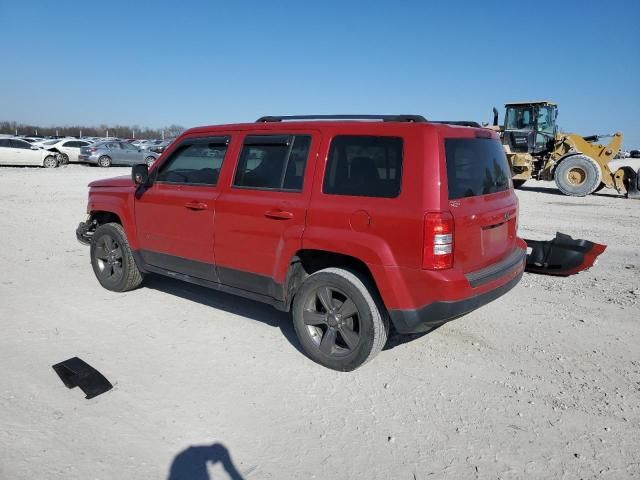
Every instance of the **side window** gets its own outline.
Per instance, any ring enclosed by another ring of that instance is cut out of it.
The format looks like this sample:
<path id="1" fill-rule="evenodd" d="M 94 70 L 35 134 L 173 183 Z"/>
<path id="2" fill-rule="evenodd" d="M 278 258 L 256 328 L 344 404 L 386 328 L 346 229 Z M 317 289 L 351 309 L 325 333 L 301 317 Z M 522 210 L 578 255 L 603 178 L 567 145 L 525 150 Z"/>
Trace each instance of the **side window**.
<path id="1" fill-rule="evenodd" d="M 160 167 L 155 181 L 167 183 L 199 185 L 216 185 L 227 148 L 230 137 L 207 137 L 207 138 L 188 140 L 184 141 Z"/>
<path id="2" fill-rule="evenodd" d="M 0 139 L 0 147 L 4 147 L 11 148 L 11 143 L 9 139 Z"/>
<path id="3" fill-rule="evenodd" d="M 130 151 L 137 151 L 137 149 L 132 145 L 128 143 L 122 143 L 121 145 L 123 149 L 123 150 Z"/>
<path id="4" fill-rule="evenodd" d="M 331 143 L 322 191 L 327 194 L 393 198 L 399 195 L 401 186 L 403 151 L 403 139 L 398 137 L 362 136 L 335 136 Z"/>
<path id="5" fill-rule="evenodd" d="M 68 141 L 64 143 L 63 142 L 62 147 L 70 148 L 77 147 L 77 142 L 75 141 Z"/>
<path id="6" fill-rule="evenodd" d="M 311 142 L 311 135 L 252 135 L 245 138 L 243 148 L 239 158 L 233 185 L 239 187 L 294 191 L 302 190 L 304 173 Z"/>
<path id="7" fill-rule="evenodd" d="M 27 142 L 19 140 L 10 140 L 12 148 L 16 148 L 25 149 L 30 149 L 31 145 Z"/>

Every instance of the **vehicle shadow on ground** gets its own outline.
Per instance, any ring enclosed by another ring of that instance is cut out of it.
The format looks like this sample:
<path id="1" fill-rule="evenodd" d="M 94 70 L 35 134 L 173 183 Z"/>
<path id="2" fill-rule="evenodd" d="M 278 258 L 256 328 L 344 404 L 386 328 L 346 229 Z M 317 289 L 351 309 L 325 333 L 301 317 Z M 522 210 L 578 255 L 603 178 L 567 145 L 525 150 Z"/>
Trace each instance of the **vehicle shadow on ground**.
<path id="1" fill-rule="evenodd" d="M 289 343 L 300 353 L 304 353 L 295 332 L 289 313 L 280 311 L 267 304 L 211 289 L 179 280 L 157 275 L 150 275 L 145 278 L 144 287 L 156 290 L 236 315 L 259 321 L 273 327 L 278 327 Z M 419 338 L 433 331 L 416 334 L 398 334 L 392 328 L 387 342 L 383 350 L 389 350 Z"/>
<path id="2" fill-rule="evenodd" d="M 197 446 L 191 446 L 179 453 L 173 460 L 168 475 L 167 480 L 213 480 L 208 473 L 208 465 L 214 465 L 219 462 L 231 480 L 243 480 L 242 476 L 235 466 L 226 447 L 218 442 L 211 445 Z"/>
<path id="3" fill-rule="evenodd" d="M 303 353 L 302 348 L 297 338 L 289 313 L 279 311 L 269 305 L 249 299 L 178 280 L 156 275 L 150 275 L 145 278 L 144 287 L 171 294 L 175 296 L 236 315 L 259 321 L 273 327 L 279 327 L 283 335 L 299 352 Z"/>
<path id="4" fill-rule="evenodd" d="M 540 193 L 544 193 L 548 194 L 561 196 L 565 196 L 562 192 L 554 187 L 540 187 L 524 186 L 520 186 L 517 190 Z M 606 193 L 602 192 L 593 193 L 590 195 L 600 197 L 622 198 L 622 196 L 616 193 Z"/>

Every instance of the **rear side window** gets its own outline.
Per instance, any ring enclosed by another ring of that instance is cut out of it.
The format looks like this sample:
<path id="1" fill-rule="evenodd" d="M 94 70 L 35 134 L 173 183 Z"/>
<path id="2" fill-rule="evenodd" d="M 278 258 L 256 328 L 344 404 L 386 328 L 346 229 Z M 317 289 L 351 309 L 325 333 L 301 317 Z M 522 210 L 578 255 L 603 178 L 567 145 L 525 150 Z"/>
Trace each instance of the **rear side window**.
<path id="1" fill-rule="evenodd" d="M 500 142 L 494 139 L 474 138 L 454 138 L 445 140 L 445 147 L 447 168 L 449 199 L 456 199 L 484 195 L 504 191 L 510 188 L 510 168 L 503 147 Z"/>
<path id="2" fill-rule="evenodd" d="M 208 138 L 187 141 L 180 145 L 160 167 L 156 180 L 160 182 L 177 184 L 196 185 L 216 185 L 218 180 L 221 167 L 227 148 L 229 137 L 212 137 Z"/>
<path id="3" fill-rule="evenodd" d="M 401 185 L 403 150 L 403 139 L 398 137 L 362 136 L 336 136 L 331 142 L 323 187 L 323 192 L 327 194 L 392 198 L 399 196 Z"/>
<path id="4" fill-rule="evenodd" d="M 311 142 L 311 135 L 254 135 L 246 136 L 236 171 L 233 185 L 238 187 L 292 191 L 298 191 L 302 190 L 304 173 Z"/>

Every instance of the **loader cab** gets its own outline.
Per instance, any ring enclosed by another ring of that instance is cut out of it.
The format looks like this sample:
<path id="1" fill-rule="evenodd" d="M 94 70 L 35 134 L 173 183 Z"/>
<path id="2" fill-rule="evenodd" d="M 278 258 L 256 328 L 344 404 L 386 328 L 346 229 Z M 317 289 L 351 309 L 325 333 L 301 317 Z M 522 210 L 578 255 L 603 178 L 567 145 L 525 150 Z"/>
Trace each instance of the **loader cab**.
<path id="1" fill-rule="evenodd" d="M 557 105 L 550 102 L 530 102 L 510 103 L 505 105 L 506 111 L 505 115 L 503 143 L 508 146 L 513 153 L 542 154 L 552 149 L 555 136 L 557 132 L 556 120 L 557 116 Z"/>

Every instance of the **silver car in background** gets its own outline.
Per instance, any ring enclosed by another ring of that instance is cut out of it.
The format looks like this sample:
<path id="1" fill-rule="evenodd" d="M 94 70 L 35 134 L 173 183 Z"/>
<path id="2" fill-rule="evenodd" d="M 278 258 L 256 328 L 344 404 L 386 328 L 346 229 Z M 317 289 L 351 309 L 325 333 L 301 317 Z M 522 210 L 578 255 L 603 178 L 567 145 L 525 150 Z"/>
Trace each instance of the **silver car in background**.
<path id="1" fill-rule="evenodd" d="M 156 153 L 141 149 L 127 142 L 108 141 L 94 144 L 80 149 L 79 161 L 95 164 L 101 167 L 109 167 L 113 165 L 131 165 L 145 163 L 150 167 L 160 155 Z"/>

